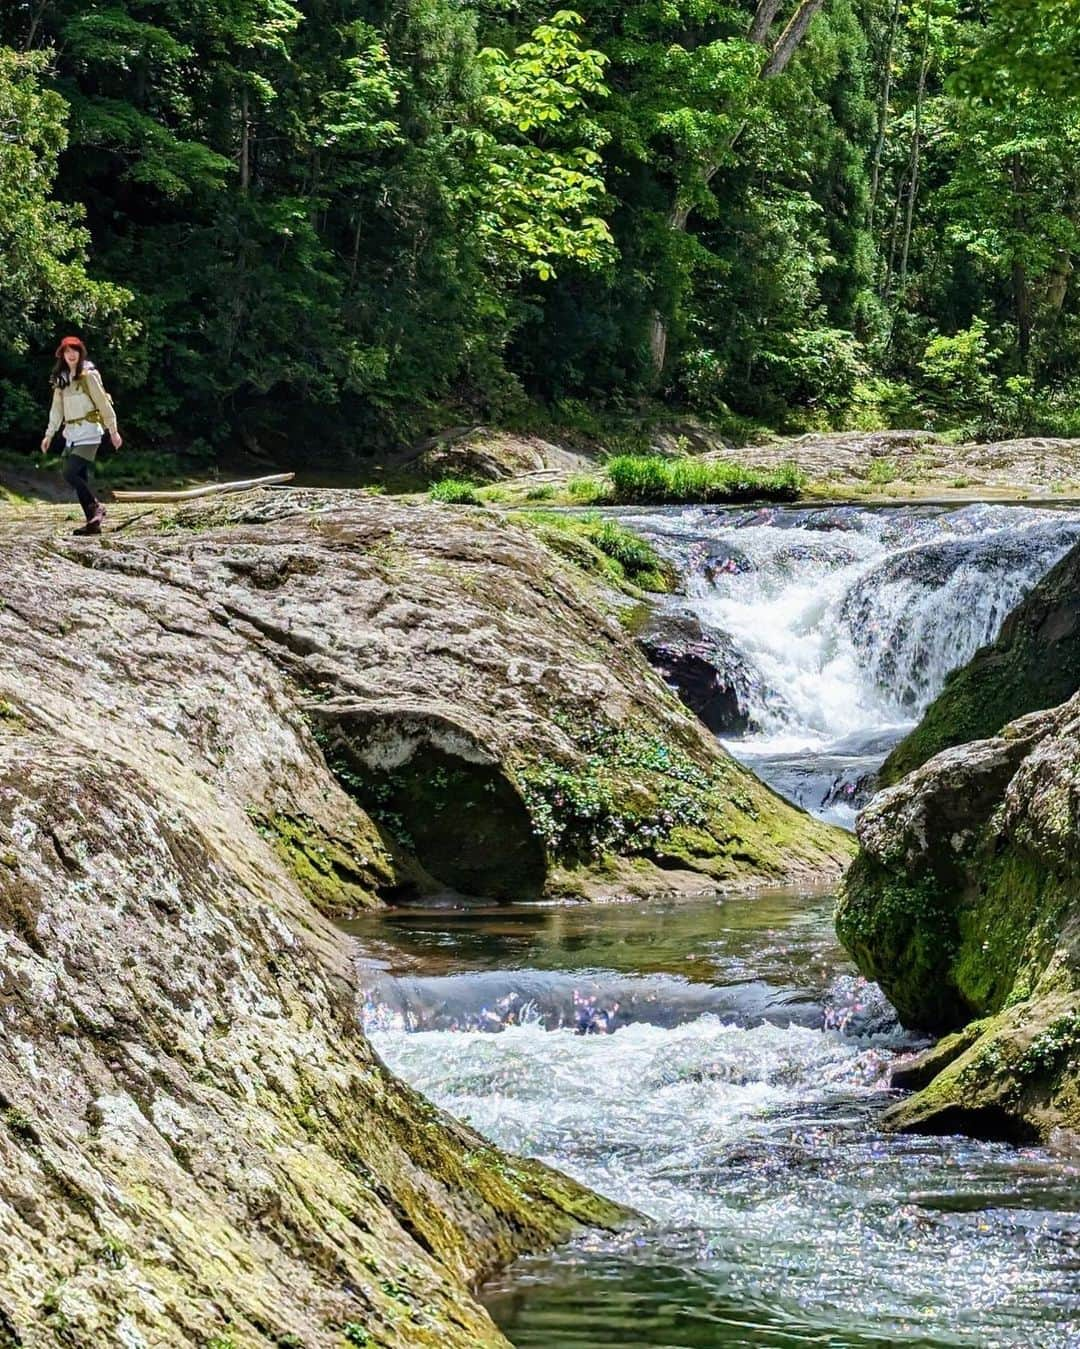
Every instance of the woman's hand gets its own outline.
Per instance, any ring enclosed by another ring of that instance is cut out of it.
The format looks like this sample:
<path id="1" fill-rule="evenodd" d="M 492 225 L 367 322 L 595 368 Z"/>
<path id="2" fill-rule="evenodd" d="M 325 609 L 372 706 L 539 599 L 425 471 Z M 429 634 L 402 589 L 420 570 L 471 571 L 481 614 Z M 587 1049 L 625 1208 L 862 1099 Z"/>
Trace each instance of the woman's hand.
<path id="1" fill-rule="evenodd" d="M 110 431 L 110 437 L 113 448 L 119 450 L 122 446 L 123 440 L 118 430 Z"/>
<path id="2" fill-rule="evenodd" d="M 52 437 L 48 436 L 44 436 L 41 442 L 40 449 L 41 454 L 46 454 L 50 446 Z"/>

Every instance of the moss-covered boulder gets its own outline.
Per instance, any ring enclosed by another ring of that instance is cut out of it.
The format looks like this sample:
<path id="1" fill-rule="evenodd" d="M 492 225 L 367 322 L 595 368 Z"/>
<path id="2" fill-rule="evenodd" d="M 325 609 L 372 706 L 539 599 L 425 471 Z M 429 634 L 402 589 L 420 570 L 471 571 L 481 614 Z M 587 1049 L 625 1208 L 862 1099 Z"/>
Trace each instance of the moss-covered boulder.
<path id="1" fill-rule="evenodd" d="M 787 804 L 732 760 L 650 669 L 622 622 L 627 597 L 525 528 L 486 511 L 343 492 L 289 491 L 140 517 L 121 533 L 88 543 L 56 535 L 54 516 L 23 518 L 1 565 L 11 615 L 34 613 L 41 591 L 52 598 L 33 626 L 12 623 L 13 659 L 35 680 L 141 717 L 142 733 L 185 755 L 240 800 L 319 905 L 345 911 L 369 902 L 440 890 L 498 898 L 619 894 L 837 874 L 851 849 L 848 837 Z"/>
<path id="2" fill-rule="evenodd" d="M 1056 706 L 1080 690 L 1080 547 L 1067 554 L 1006 620 L 996 641 L 978 652 L 968 664 L 952 674 L 918 725 L 888 756 L 879 774 L 879 785 L 889 786 L 945 748 L 994 735 L 1007 723 L 1030 712 Z"/>
<path id="3" fill-rule="evenodd" d="M 845 880 L 837 917 L 837 932 L 865 975 L 878 981 L 908 1025 L 951 1035 L 900 1080 L 922 1089 L 892 1112 L 896 1127 L 936 1131 L 962 1130 L 1003 1138 L 1049 1137 L 1056 1129 L 1080 1130 L 1080 695 L 1057 708 L 1031 714 L 1002 728 L 999 736 L 946 750 L 873 799 L 856 825 L 861 851 Z"/>
<path id="4" fill-rule="evenodd" d="M 467 1289 L 516 1254 L 565 1238 L 582 1224 L 616 1224 L 619 1211 L 543 1166 L 506 1157 L 390 1076 L 357 1026 L 347 941 L 312 908 L 273 847 L 236 803 L 187 766 L 110 724 L 108 709 L 73 703 L 60 723 L 42 715 L 26 688 L 22 714 L 0 721 L 0 930 L 4 1034 L 0 1042 L 0 1339 L 10 1345 L 221 1345 L 257 1349 L 288 1344 L 335 1349 L 347 1342 L 410 1349 L 506 1345 Z"/>

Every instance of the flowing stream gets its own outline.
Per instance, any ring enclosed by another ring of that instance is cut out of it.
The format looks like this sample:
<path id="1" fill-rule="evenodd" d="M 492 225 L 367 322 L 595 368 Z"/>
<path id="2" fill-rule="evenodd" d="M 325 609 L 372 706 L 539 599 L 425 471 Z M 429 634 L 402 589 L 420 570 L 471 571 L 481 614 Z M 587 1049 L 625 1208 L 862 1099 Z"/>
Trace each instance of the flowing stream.
<path id="1" fill-rule="evenodd" d="M 355 923 L 367 954 L 362 971 L 364 1024 L 387 1063 L 424 1092 L 506 1148 L 544 1159 L 641 1212 L 642 1221 L 617 1237 L 592 1234 L 553 1254 L 521 1261 L 484 1291 L 491 1313 L 518 1349 L 596 1349 L 607 1344 L 672 1349 L 724 1346 L 949 1346 L 1075 1349 L 1080 1345 L 1080 1164 L 1072 1157 L 954 1138 L 894 1137 L 880 1131 L 890 1062 L 920 1044 L 901 1028 L 878 990 L 859 979 L 833 938 L 829 894 L 773 891 L 745 897 L 604 907 L 524 905 L 397 911 Z M 995 634 L 1007 611 L 1080 535 L 1080 513 L 980 505 L 954 509 L 926 508 L 652 512 L 623 516 L 681 565 L 689 592 L 677 602 L 724 639 L 738 668 L 751 729 L 728 747 L 790 797 L 827 816 L 849 822 L 863 780 L 941 686 L 947 673 Z"/>

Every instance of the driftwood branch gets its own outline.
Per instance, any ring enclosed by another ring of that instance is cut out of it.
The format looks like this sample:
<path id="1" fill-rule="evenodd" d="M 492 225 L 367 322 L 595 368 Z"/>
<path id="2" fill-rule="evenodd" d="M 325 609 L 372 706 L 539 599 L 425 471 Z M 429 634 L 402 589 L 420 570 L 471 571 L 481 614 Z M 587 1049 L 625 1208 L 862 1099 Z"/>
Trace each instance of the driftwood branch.
<path id="1" fill-rule="evenodd" d="M 186 501 L 217 494 L 242 491 L 291 481 L 296 475 L 290 472 L 265 476 L 258 478 L 224 483 L 212 484 L 185 490 L 163 491 L 113 491 L 116 501 Z"/>

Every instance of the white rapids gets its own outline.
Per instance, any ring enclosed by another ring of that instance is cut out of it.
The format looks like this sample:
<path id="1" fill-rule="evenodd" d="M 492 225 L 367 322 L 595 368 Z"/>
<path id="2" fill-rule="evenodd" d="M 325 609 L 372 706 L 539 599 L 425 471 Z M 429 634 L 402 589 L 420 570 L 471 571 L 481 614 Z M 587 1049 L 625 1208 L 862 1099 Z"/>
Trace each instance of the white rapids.
<path id="1" fill-rule="evenodd" d="M 750 733 L 725 745 L 796 802 L 847 825 L 854 818 L 846 789 L 874 767 L 940 691 L 948 674 L 996 636 L 1006 615 L 1080 537 L 1080 512 L 978 504 L 955 508 L 770 507 L 738 511 L 703 508 L 620 514 L 622 522 L 651 538 L 684 571 L 687 594 L 677 603 L 730 642 L 744 670 Z"/>

